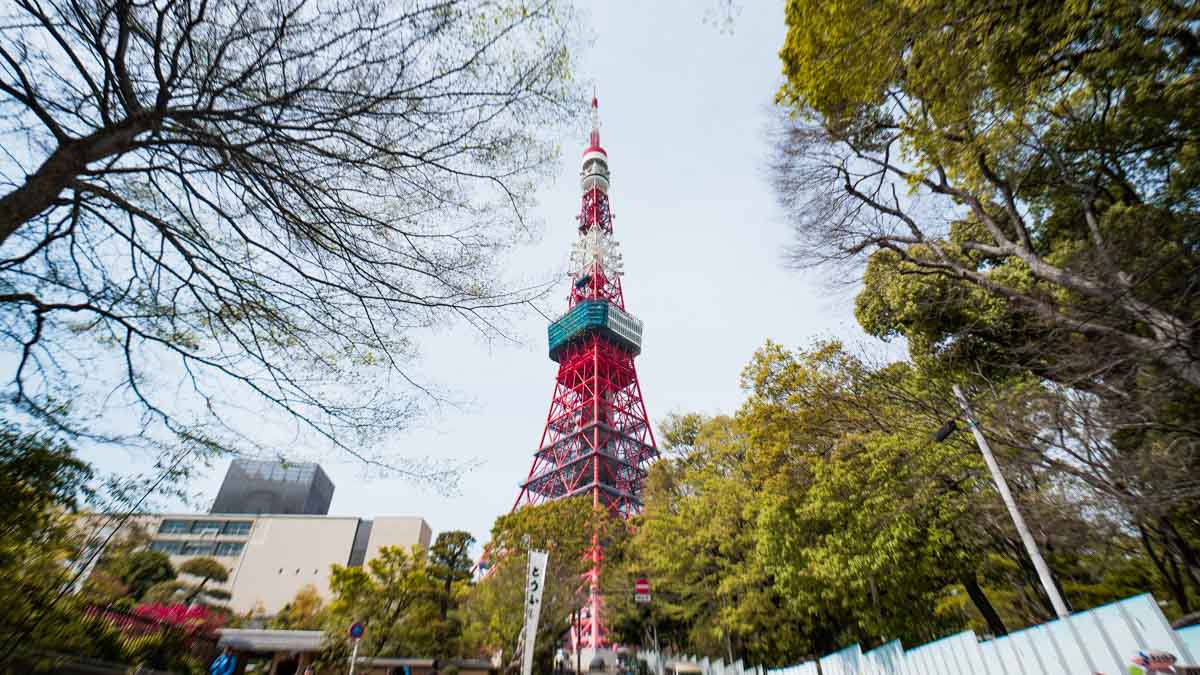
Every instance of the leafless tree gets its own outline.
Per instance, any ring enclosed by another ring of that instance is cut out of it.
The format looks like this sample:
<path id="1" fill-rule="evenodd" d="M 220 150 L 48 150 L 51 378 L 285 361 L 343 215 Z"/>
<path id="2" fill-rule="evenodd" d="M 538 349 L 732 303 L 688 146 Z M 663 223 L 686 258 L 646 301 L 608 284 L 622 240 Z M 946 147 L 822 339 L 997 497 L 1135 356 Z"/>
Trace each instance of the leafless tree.
<path id="1" fill-rule="evenodd" d="M 1091 509 L 1110 507 L 1139 541 L 1183 613 L 1195 609 L 1191 598 L 1200 593 L 1200 552 L 1196 547 L 1195 505 L 1200 502 L 1200 477 L 1194 468 L 1200 465 L 1200 431 L 1194 418 L 1182 417 L 1170 429 L 1161 420 L 1147 417 L 1144 408 L 1130 407 L 1115 421 L 1113 408 L 1095 394 L 1049 384 L 1016 388 L 1006 386 L 986 392 L 990 410 L 987 433 L 1010 451 L 1005 459 L 1015 468 L 1027 467 L 1026 475 L 1061 476 L 1075 482 L 1095 498 Z M 1077 493 L 1076 501 L 1085 502 L 1089 499 Z"/>
<path id="2" fill-rule="evenodd" d="M 1145 232 L 1113 242 L 1100 231 L 1105 209 L 1117 203 L 1155 204 L 1154 184 L 1129 182 L 1144 169 L 1124 154 L 1081 151 L 1074 155 L 1041 137 L 1033 125 L 1012 133 L 1009 155 L 978 150 L 968 179 L 960 168 L 943 165 L 935 158 L 906 153 L 903 121 L 919 107 L 896 92 L 888 105 L 853 129 L 835 128 L 809 116 L 781 116 L 774 138 L 770 171 L 778 198 L 798 235 L 792 258 L 799 265 L 861 263 L 877 251 L 890 258 L 899 274 L 945 281 L 946 306 L 928 308 L 936 312 L 983 297 L 1011 308 L 1014 316 L 1022 316 L 1023 344 L 1014 343 L 1027 365 L 1037 367 L 1041 351 L 1056 348 L 1060 357 L 1084 341 L 1096 346 L 1085 359 L 1065 360 L 1051 376 L 1077 386 L 1151 362 L 1192 387 L 1200 387 L 1200 334 L 1195 309 L 1200 293 L 1200 262 L 1186 246 L 1172 261 L 1171 280 L 1164 284 L 1163 269 L 1146 261 L 1178 244 L 1147 207 Z M 1077 218 L 1086 237 L 1069 257 L 1047 245 L 1047 230 L 1060 226 L 1054 219 Z M 979 139 L 954 137 L 950 130 L 943 130 L 948 155 L 958 158 L 980 145 Z M 1056 196 L 1068 203 L 1057 211 L 1044 206 L 1047 182 L 1056 183 Z"/>
<path id="3" fill-rule="evenodd" d="M 9 375 L 11 401 L 51 424 L 81 432 L 76 397 L 95 394 L 94 381 L 117 387 L 112 406 L 132 405 L 140 416 L 139 433 L 156 427 L 193 439 L 232 439 L 238 410 L 283 417 L 365 459 L 419 478 L 446 479 L 440 466 L 382 457 L 367 448 L 382 432 L 404 426 L 429 400 L 409 371 L 417 331 L 458 317 L 493 335 L 505 310 L 535 298 L 543 287 L 501 282 L 495 256 L 529 232 L 527 209 L 537 180 L 552 166 L 556 133 L 582 109 L 572 88 L 572 48 L 577 40 L 569 1 L 440 0 L 14 0 L 0 18 L 0 135 L 0 339 L 14 355 Z"/>

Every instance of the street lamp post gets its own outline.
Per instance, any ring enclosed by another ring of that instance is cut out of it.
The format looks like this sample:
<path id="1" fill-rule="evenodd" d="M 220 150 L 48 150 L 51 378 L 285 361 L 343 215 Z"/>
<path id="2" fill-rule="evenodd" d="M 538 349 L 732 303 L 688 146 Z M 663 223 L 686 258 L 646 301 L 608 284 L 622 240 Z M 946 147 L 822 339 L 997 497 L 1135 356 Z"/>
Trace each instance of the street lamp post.
<path id="1" fill-rule="evenodd" d="M 1059 619 L 1068 620 L 1070 613 L 1053 579 L 1052 573 L 1040 552 L 1033 536 L 1027 526 L 987 441 L 974 417 L 968 401 L 958 385 L 953 385 L 953 391 L 980 450 L 983 455 L 994 482 L 1007 508 L 1024 546 L 1034 565 L 1041 583 L 1050 600 Z"/>

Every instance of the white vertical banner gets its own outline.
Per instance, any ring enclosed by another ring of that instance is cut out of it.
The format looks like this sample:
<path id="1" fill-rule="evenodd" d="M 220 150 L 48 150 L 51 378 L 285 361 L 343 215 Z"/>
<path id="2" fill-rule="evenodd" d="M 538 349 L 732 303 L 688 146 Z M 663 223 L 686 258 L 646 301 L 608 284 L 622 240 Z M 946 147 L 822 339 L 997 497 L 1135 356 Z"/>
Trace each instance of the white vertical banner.
<path id="1" fill-rule="evenodd" d="M 534 649 L 547 568 L 548 556 L 547 551 L 531 550 L 528 555 L 527 582 L 525 597 L 525 621 L 524 634 L 523 675 L 532 675 Z"/>

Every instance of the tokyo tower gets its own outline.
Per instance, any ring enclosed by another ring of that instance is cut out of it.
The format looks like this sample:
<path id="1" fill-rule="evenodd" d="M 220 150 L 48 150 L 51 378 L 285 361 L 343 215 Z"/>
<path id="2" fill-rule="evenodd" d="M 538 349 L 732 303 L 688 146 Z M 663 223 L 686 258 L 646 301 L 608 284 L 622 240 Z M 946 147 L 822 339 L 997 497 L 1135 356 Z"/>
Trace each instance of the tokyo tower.
<path id="1" fill-rule="evenodd" d="M 579 237 L 571 252 L 568 311 L 548 326 L 549 358 L 559 365 L 546 423 L 527 478 L 523 483 L 513 508 L 586 494 L 595 507 L 604 507 L 624 519 L 641 512 L 640 495 L 648 463 L 658 455 L 633 361 L 641 349 L 642 321 L 626 312 L 621 283 L 622 261 L 614 238 L 609 200 L 609 171 L 606 151 L 601 147 L 597 100 L 593 97 L 590 142 L 582 157 L 581 184 L 582 204 L 578 222 Z M 602 619 L 603 603 L 599 587 L 604 547 L 594 532 L 588 558 L 592 564 L 582 579 L 589 593 L 578 632 L 573 636 L 576 650 L 590 648 L 594 653 L 608 644 Z"/>

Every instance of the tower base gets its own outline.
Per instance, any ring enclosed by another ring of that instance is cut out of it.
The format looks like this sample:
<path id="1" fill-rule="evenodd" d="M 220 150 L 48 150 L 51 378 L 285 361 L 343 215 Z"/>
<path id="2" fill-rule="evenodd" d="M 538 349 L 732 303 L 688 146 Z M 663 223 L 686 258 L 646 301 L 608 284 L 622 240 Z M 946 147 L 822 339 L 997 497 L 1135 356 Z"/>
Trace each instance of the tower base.
<path id="1" fill-rule="evenodd" d="M 603 648 L 597 649 L 589 647 L 585 647 L 580 650 L 578 662 L 583 673 L 592 672 L 611 672 L 617 667 L 617 652 L 610 648 Z M 567 653 L 567 669 L 571 672 L 576 672 L 576 653 Z M 598 661 L 603 664 L 603 668 L 593 669 L 593 663 Z"/>

